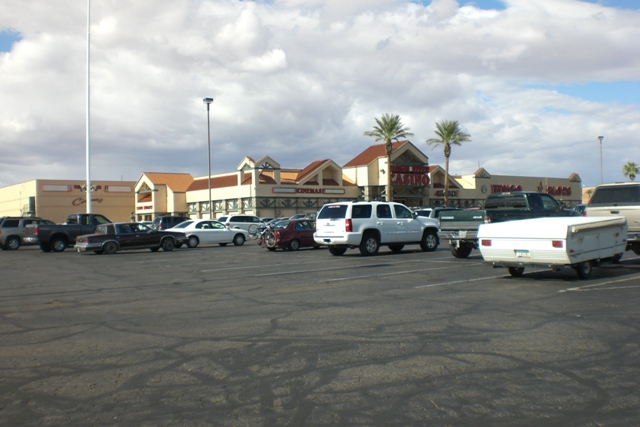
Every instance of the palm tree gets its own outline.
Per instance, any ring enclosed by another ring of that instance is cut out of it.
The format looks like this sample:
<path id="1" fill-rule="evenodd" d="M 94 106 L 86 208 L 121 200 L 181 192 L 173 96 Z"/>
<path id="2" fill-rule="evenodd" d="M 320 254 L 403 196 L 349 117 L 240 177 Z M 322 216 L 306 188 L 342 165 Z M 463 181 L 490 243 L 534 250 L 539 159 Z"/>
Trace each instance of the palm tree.
<path id="1" fill-rule="evenodd" d="M 451 145 L 460 145 L 464 142 L 471 141 L 469 134 L 462 132 L 458 121 L 449 121 L 445 120 L 436 124 L 437 131 L 436 129 L 435 133 L 439 138 L 431 138 L 426 141 L 427 145 L 431 145 L 434 147 L 440 145 L 444 146 L 445 166 L 444 204 L 446 207 L 448 203 L 449 171 L 449 160 L 451 153 Z"/>
<path id="2" fill-rule="evenodd" d="M 374 118 L 378 126 L 374 126 L 372 130 L 364 133 L 365 136 L 373 137 L 377 141 L 384 141 L 388 168 L 387 173 L 386 196 L 386 201 L 392 201 L 391 174 L 391 166 L 392 140 L 398 141 L 401 138 L 407 138 L 413 136 L 413 133 L 409 133 L 410 128 L 404 126 L 399 115 L 394 114 L 384 113 L 380 119 Z"/>
<path id="3" fill-rule="evenodd" d="M 628 176 L 632 182 L 635 180 L 636 174 L 640 172 L 640 168 L 637 163 L 633 162 L 630 161 L 623 165 L 623 167 L 622 172 L 625 177 Z"/>

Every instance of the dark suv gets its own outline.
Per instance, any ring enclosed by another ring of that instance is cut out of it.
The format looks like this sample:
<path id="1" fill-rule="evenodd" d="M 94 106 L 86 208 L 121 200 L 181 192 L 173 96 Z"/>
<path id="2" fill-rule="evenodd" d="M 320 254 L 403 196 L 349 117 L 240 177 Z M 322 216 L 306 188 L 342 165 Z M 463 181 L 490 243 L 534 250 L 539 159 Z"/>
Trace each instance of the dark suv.
<path id="1" fill-rule="evenodd" d="M 22 245 L 39 244 L 37 238 L 33 238 L 25 237 L 24 230 L 25 225 L 33 224 L 38 225 L 46 224 L 51 225 L 56 223 L 52 221 L 36 217 L 5 217 L 0 219 L 0 248 L 7 250 L 16 250 Z"/>
<path id="2" fill-rule="evenodd" d="M 177 225 L 182 222 L 189 220 L 191 218 L 180 216 L 161 216 L 155 218 L 153 222 L 153 228 L 156 230 L 165 230 L 173 227 Z"/>

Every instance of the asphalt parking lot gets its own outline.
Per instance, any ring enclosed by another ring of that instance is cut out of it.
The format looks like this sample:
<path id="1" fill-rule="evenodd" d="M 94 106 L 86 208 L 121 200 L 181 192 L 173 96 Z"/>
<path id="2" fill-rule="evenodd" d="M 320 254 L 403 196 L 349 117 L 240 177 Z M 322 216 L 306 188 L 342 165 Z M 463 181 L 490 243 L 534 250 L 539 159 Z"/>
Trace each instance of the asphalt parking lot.
<path id="1" fill-rule="evenodd" d="M 363 258 L 356 249 L 334 258 L 325 249 L 270 253 L 251 241 L 240 247 L 205 246 L 168 252 L 133 251 L 107 255 L 81 254 L 70 251 L 46 254 L 33 247 L 0 252 L 0 426 L 573 426 L 637 426 L 640 419 L 640 258 L 628 251 L 620 264 L 594 269 L 592 280 L 580 281 L 574 271 L 526 271 L 522 278 L 511 278 L 506 270 L 485 266 L 476 251 L 467 260 L 454 259 L 445 247 L 431 254 L 409 249 L 395 255 L 383 248 L 379 256 Z"/>

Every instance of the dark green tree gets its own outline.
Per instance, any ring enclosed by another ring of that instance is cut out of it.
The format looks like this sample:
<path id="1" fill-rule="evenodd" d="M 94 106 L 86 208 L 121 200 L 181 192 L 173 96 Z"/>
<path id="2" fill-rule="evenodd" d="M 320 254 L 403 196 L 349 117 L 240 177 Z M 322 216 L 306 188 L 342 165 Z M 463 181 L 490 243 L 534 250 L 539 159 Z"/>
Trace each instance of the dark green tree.
<path id="1" fill-rule="evenodd" d="M 427 139 L 426 143 L 434 148 L 440 145 L 444 146 L 445 166 L 444 202 L 444 206 L 448 206 L 449 171 L 449 160 L 451 153 L 451 149 L 452 145 L 460 145 L 464 142 L 470 142 L 471 139 L 469 134 L 462 132 L 458 121 L 449 121 L 445 120 L 436 124 L 435 134 L 439 137 Z"/>
<path id="2" fill-rule="evenodd" d="M 399 115 L 386 113 L 379 119 L 375 118 L 377 125 L 370 131 L 365 132 L 364 135 L 374 138 L 377 141 L 384 141 L 386 153 L 388 169 L 387 172 L 386 195 L 386 200 L 391 202 L 393 193 L 391 185 L 391 168 L 392 140 L 398 141 L 401 137 L 405 139 L 414 135 L 409 132 L 410 128 L 404 126 Z"/>

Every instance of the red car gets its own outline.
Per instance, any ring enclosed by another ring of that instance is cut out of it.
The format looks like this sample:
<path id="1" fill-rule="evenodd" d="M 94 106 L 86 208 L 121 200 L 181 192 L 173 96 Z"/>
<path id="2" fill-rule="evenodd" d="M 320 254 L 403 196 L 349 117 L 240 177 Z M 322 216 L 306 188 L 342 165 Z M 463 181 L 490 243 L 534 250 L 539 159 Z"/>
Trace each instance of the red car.
<path id="1" fill-rule="evenodd" d="M 313 237 L 315 230 L 315 221 L 308 219 L 299 219 L 297 220 L 283 220 L 279 222 L 266 231 L 263 237 L 261 237 L 261 245 L 272 251 L 278 249 L 288 249 L 292 251 L 296 251 L 301 247 L 308 247 L 319 248 Z"/>

